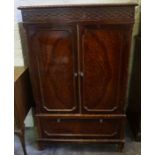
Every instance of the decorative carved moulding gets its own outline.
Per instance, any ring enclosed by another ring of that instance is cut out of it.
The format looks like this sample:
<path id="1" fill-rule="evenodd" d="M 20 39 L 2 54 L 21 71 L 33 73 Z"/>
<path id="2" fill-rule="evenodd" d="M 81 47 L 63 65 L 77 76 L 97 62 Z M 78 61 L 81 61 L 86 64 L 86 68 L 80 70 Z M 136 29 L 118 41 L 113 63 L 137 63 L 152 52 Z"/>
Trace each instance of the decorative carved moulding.
<path id="1" fill-rule="evenodd" d="M 55 22 L 57 21 L 62 22 L 67 21 L 65 22 L 92 21 L 99 21 L 111 23 L 133 23 L 134 21 L 134 8 L 135 4 L 128 6 L 124 5 L 108 6 L 102 6 L 98 7 L 94 6 L 84 6 L 64 7 L 41 7 L 40 9 L 36 9 L 36 7 L 19 7 L 18 9 L 22 10 L 22 14 L 23 22 Z"/>

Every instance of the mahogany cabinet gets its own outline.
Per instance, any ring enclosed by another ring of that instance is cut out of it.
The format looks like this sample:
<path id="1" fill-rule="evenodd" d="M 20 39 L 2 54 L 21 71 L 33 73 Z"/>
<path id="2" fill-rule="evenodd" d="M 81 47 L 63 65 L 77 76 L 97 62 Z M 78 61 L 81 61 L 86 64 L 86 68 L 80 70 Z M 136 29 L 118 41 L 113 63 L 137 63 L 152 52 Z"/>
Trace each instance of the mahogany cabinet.
<path id="1" fill-rule="evenodd" d="M 23 23 L 26 30 L 29 49 L 29 63 L 31 80 L 33 88 L 33 92 L 36 106 L 35 111 L 36 122 L 38 130 L 38 143 L 40 148 L 49 143 L 57 142 L 104 143 L 117 143 L 121 151 L 124 144 L 124 139 L 125 117 L 124 108 L 126 93 L 128 78 L 128 67 L 132 29 L 134 21 L 134 15 L 135 3 L 129 4 L 76 5 L 40 6 L 23 6 L 18 8 L 22 11 Z"/>

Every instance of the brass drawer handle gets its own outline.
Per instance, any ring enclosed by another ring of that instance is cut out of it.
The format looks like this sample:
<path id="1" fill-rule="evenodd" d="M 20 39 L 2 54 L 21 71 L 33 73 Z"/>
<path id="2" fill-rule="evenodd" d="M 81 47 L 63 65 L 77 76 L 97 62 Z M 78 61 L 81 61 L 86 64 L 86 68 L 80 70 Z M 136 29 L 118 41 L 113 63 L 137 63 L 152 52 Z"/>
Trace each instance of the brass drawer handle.
<path id="1" fill-rule="evenodd" d="M 61 119 L 58 119 L 56 120 L 58 124 L 59 123 L 61 122 Z"/>
<path id="2" fill-rule="evenodd" d="M 99 122 L 102 123 L 103 123 L 103 119 L 99 119 Z"/>

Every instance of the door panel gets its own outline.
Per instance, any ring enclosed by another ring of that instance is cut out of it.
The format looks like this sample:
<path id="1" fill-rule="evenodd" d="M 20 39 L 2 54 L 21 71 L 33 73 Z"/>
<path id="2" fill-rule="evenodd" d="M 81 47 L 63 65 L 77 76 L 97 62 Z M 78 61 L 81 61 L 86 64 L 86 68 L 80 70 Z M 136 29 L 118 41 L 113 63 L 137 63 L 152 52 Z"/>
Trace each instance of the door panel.
<path id="1" fill-rule="evenodd" d="M 81 29 L 82 46 L 81 47 L 81 57 L 82 61 L 81 66 L 82 73 L 81 76 L 82 84 L 81 88 L 82 100 L 82 109 L 84 113 L 112 113 L 119 112 L 120 109 L 118 101 L 119 95 L 119 86 L 121 63 L 121 59 L 122 52 L 125 52 L 125 47 L 123 47 L 124 35 L 127 31 L 123 27 L 108 25 L 109 26 L 97 25 L 88 25 L 86 26 L 82 26 Z"/>
<path id="2" fill-rule="evenodd" d="M 76 90 L 77 85 L 76 78 L 73 74 L 77 72 L 76 66 L 76 62 L 75 39 L 74 41 L 75 35 L 75 29 L 70 26 L 64 27 L 66 26 L 51 26 L 50 24 L 50 28 L 41 26 L 41 27 L 37 26 L 30 30 L 31 32 L 30 42 L 31 52 L 34 53 L 34 61 L 37 60 L 34 64 L 37 70 L 38 70 L 36 79 L 40 86 L 40 90 L 34 90 L 36 91 L 40 91 L 40 96 L 41 100 L 40 105 L 40 111 L 45 112 L 74 112 L 78 110 L 77 103 L 77 95 Z"/>

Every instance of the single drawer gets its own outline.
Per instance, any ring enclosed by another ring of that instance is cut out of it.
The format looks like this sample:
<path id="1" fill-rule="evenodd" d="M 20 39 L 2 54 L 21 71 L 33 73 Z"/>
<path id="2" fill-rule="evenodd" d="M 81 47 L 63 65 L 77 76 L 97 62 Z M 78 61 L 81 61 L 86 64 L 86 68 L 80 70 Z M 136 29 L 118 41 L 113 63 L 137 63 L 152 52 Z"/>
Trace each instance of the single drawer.
<path id="1" fill-rule="evenodd" d="M 83 118 L 59 118 L 43 117 L 38 119 L 40 124 L 42 136 L 42 138 L 64 138 L 69 139 L 73 138 L 80 139 L 88 138 L 103 139 L 112 139 L 119 138 L 120 136 L 120 130 L 122 126 L 123 120 L 118 119 L 114 119 L 92 118 L 91 119 Z"/>

